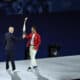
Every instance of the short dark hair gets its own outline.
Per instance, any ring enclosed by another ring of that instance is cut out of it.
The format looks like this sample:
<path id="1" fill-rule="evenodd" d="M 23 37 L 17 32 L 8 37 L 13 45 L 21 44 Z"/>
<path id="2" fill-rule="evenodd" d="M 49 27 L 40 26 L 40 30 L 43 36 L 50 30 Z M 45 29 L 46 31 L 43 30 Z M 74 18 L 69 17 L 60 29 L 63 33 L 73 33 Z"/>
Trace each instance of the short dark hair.
<path id="1" fill-rule="evenodd" d="M 34 28 L 36 31 L 37 29 L 35 25 L 34 25 L 31 27 Z"/>

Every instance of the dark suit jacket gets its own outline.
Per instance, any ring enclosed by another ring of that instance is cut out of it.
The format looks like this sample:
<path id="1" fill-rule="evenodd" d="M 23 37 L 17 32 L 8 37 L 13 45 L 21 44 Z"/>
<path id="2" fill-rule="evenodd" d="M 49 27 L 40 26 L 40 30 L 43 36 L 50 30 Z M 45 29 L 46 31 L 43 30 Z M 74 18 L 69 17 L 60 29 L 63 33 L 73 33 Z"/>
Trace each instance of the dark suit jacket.
<path id="1" fill-rule="evenodd" d="M 8 32 L 8 33 L 5 34 L 5 50 L 13 50 L 14 48 L 15 41 L 18 39 L 14 36 L 14 34 Z"/>

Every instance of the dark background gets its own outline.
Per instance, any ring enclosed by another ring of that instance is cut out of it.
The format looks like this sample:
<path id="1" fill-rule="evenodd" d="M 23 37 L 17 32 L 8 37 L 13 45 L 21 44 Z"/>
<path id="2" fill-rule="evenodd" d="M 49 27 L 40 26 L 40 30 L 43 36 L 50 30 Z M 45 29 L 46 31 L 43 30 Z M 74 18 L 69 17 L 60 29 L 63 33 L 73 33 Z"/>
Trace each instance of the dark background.
<path id="1" fill-rule="evenodd" d="M 80 0 L 43 0 L 45 1 L 39 0 L 16 0 L 13 2 L 3 2 L 5 1 L 0 2 L 0 61 L 6 60 L 5 59 L 5 53 L 6 55 L 4 48 L 4 35 L 7 31 L 9 26 L 14 26 L 15 28 L 15 35 L 20 38 L 21 36 L 22 38 L 22 29 L 23 25 L 24 17 L 27 16 L 29 17 L 28 21 L 26 25 L 27 29 L 27 33 L 29 33 L 32 25 L 36 25 L 38 29 L 38 31 L 41 35 L 42 42 L 38 53 L 37 56 L 37 58 L 44 58 L 48 57 L 49 53 L 48 50 L 48 46 L 51 45 L 56 44 L 62 47 L 59 53 L 58 52 L 58 56 L 79 55 L 77 54 L 80 54 L 80 21 Z M 20 40 L 15 43 L 15 49 L 14 51 L 15 55 L 15 59 L 19 60 L 24 59 L 25 55 L 25 49 L 26 47 L 25 42 L 27 41 L 23 40 Z"/>
<path id="2" fill-rule="evenodd" d="M 58 56 L 75 55 L 80 54 L 80 36 L 79 38 L 80 32 L 80 21 L 79 23 L 80 19 L 80 12 L 65 12 L 63 13 L 58 13 L 50 14 L 46 15 L 48 14 L 43 15 L 45 14 L 39 15 L 28 15 L 29 18 L 27 24 L 26 23 L 27 27 L 27 32 L 31 32 L 30 31 L 31 26 L 35 24 L 37 26 L 38 30 L 38 31 L 41 35 L 42 42 L 38 53 L 37 58 L 44 58 L 48 57 L 48 46 L 51 44 L 57 44 L 61 46 L 61 50 L 58 55 Z M 21 37 L 22 33 L 22 29 L 24 18 L 25 17 L 21 15 L 18 15 L 14 16 L 1 16 L 0 19 L 0 46 L 1 44 L 0 49 L 0 60 L 4 60 L 5 59 L 4 55 L 5 57 L 4 44 L 3 46 L 4 40 L 4 36 L 5 32 L 7 32 L 8 27 L 11 25 L 15 27 L 15 35 L 19 37 Z M 21 41 L 16 42 L 15 49 L 15 58 L 18 59 L 24 59 L 25 55 L 25 40 L 21 40 Z"/>
<path id="3" fill-rule="evenodd" d="M 14 14 L 12 15 L 16 14 L 14 15 L 19 14 L 29 14 L 27 13 L 31 14 L 31 13 L 35 14 L 50 13 L 58 12 L 71 11 L 80 11 L 80 0 L 0 0 L 0 14 L 3 15 L 10 15 Z"/>

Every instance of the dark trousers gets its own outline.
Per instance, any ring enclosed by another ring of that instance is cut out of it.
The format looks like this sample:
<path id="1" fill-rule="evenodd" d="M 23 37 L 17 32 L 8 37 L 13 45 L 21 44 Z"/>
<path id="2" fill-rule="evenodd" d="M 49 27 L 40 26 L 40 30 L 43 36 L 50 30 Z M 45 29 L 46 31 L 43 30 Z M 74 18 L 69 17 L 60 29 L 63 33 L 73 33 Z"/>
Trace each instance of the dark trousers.
<path id="1" fill-rule="evenodd" d="M 7 54 L 6 52 L 6 69 L 9 69 L 9 61 L 11 61 L 12 69 L 13 70 L 17 69 L 15 67 L 14 57 L 13 52 L 12 50 L 6 50 Z"/>

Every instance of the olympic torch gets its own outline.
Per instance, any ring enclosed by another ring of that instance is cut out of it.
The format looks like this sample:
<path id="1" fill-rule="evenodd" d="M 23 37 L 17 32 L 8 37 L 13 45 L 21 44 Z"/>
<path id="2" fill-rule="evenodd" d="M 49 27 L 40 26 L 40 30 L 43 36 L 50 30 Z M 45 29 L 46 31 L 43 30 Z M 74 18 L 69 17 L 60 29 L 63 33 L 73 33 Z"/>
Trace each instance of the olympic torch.
<path id="1" fill-rule="evenodd" d="M 26 23 L 28 19 L 28 17 L 26 17 L 24 21 L 23 28 L 23 34 L 26 34 Z"/>

